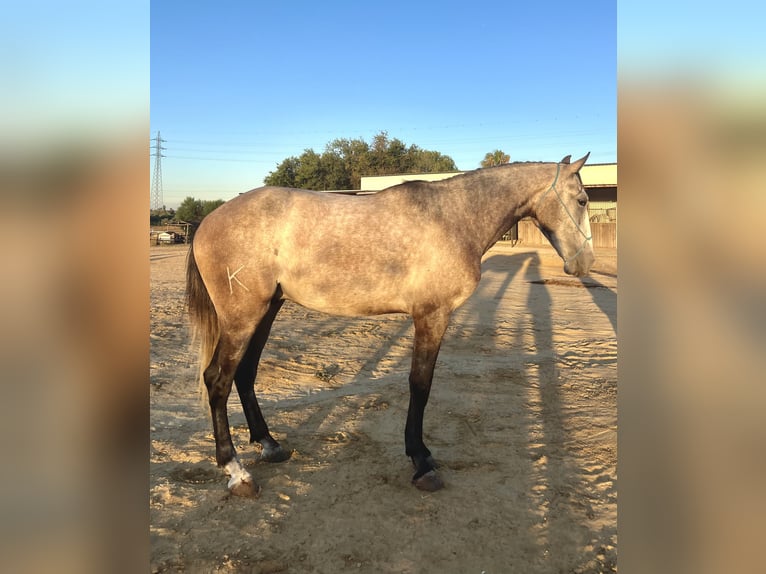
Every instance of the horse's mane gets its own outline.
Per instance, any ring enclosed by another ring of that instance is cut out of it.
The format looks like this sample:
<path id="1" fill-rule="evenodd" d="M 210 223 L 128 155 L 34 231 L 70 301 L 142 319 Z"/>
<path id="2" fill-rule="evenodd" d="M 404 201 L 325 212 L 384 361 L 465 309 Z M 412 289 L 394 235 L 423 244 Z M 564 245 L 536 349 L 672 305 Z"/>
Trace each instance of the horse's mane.
<path id="1" fill-rule="evenodd" d="M 488 167 L 482 167 L 462 172 L 448 178 L 436 180 L 412 179 L 396 184 L 378 192 L 379 193 L 390 190 L 423 186 L 430 188 L 437 188 L 444 185 L 449 185 L 448 182 L 453 182 L 464 178 L 469 177 L 481 172 L 485 173 L 489 171 L 504 169 L 515 166 L 530 165 L 538 165 L 549 164 L 553 162 L 535 161 L 517 161 Z"/>
<path id="2" fill-rule="evenodd" d="M 466 177 L 475 175 L 479 173 L 486 173 L 491 171 L 495 171 L 526 165 L 541 165 L 552 162 L 534 161 L 518 161 L 487 167 L 482 167 L 466 171 L 450 178 L 443 180 L 429 181 L 431 182 L 425 181 L 423 183 L 432 183 L 437 184 Z M 415 181 L 422 181 L 424 180 L 412 180 Z"/>
<path id="3" fill-rule="evenodd" d="M 535 164 L 540 165 L 552 162 L 536 161 L 517 161 L 486 167 L 482 167 L 471 170 L 464 173 L 469 173 L 478 171 L 483 170 L 493 170 L 499 168 L 506 168 L 510 166 L 514 166 Z"/>

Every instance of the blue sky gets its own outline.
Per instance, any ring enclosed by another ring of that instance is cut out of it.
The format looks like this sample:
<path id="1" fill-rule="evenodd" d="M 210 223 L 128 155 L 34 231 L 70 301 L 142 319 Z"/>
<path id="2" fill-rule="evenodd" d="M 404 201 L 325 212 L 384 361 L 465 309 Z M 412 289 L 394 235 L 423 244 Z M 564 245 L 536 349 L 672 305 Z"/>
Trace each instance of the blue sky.
<path id="1" fill-rule="evenodd" d="M 486 153 L 501 148 L 515 161 L 537 160 L 554 161 L 568 154 L 579 157 L 590 150 L 592 163 L 616 162 L 616 2 L 592 2 L 579 5 L 561 2 L 479 4 L 447 1 L 327 2 L 186 2 L 151 1 L 151 136 L 160 130 L 166 148 L 162 162 L 164 204 L 174 208 L 188 195 L 204 199 L 227 199 L 263 183 L 263 178 L 285 158 L 299 155 L 309 147 L 320 153 L 328 142 L 338 137 L 367 139 L 382 130 L 406 143 L 450 155 L 462 170 L 475 169 Z"/>

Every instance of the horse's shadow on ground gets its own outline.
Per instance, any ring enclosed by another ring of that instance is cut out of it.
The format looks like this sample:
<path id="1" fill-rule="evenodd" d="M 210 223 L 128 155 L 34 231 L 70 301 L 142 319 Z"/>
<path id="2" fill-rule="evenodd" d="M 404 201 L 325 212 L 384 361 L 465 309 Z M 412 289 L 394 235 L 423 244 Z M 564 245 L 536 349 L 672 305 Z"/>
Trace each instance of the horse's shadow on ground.
<path id="1" fill-rule="evenodd" d="M 586 279 L 581 279 L 581 283 L 587 288 L 594 302 L 609 320 L 616 336 L 618 331 L 617 322 L 617 296 L 615 291 L 597 279 L 593 273 Z M 612 274 L 602 273 L 612 278 Z"/>
<path id="2" fill-rule="evenodd" d="M 535 252 L 508 255 L 492 255 L 483 262 L 483 272 L 505 273 L 500 288 L 493 293 L 479 287 L 475 296 L 497 303 L 490 305 L 467 302 L 466 311 L 478 315 L 479 325 L 497 325 L 500 302 L 507 297 L 514 297 L 513 286 L 520 283 L 528 283 L 526 309 L 538 308 L 547 310 L 541 313 L 519 313 L 510 329 L 514 331 L 511 346 L 496 347 L 495 352 L 521 354 L 525 364 L 537 364 L 537 376 L 533 377 L 528 370 L 521 369 L 522 384 L 528 388 L 538 380 L 541 414 L 536 420 L 543 428 L 523 427 L 524 421 L 519 421 L 517 426 L 527 435 L 529 444 L 533 442 L 533 434 L 544 439 L 530 449 L 532 456 L 526 459 L 527 465 L 519 480 L 523 488 L 533 489 L 542 485 L 555 497 L 559 493 L 570 493 L 584 487 L 583 472 L 570 456 L 562 456 L 562 445 L 568 442 L 569 431 L 564 423 L 566 402 L 560 391 L 560 382 L 565 382 L 569 374 L 560 371 L 556 359 L 552 310 L 553 301 L 550 290 L 546 286 L 540 256 Z M 547 548 L 562 548 L 572 543 L 571 531 L 579 518 L 571 513 L 569 504 L 558 505 L 558 511 L 547 516 Z M 591 276 L 581 283 L 601 312 L 609 318 L 616 335 L 616 293 Z M 515 412 L 523 412 L 525 399 L 514 392 L 514 388 L 508 388 L 508 400 Z M 533 504 L 526 509 L 531 524 L 539 518 Z M 541 476 L 539 467 L 534 461 L 546 459 Z M 592 540 L 600 539 L 597 531 L 586 535 Z M 534 345 L 529 347 L 529 333 L 531 329 Z M 588 494 L 584 491 L 580 499 L 589 499 Z M 588 525 L 578 524 L 579 528 L 586 530 Z"/>

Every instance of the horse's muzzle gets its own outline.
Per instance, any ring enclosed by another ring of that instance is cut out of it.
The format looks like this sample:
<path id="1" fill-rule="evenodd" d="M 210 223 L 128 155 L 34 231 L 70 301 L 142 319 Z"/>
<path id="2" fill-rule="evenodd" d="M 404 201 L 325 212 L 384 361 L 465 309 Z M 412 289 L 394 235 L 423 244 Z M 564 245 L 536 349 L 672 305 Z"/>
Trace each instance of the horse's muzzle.
<path id="1" fill-rule="evenodd" d="M 595 261 L 595 257 L 591 250 L 581 252 L 576 258 L 569 260 L 565 260 L 564 266 L 564 270 L 567 274 L 578 277 L 582 277 L 588 274 L 592 266 Z"/>

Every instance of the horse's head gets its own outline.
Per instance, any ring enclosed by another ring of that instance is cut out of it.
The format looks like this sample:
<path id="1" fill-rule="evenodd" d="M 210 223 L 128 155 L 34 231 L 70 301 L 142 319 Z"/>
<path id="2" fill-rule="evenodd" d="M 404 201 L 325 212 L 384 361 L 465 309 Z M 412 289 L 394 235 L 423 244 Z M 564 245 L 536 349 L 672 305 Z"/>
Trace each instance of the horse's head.
<path id="1" fill-rule="evenodd" d="M 588 273 L 595 259 L 592 245 L 590 223 L 588 212 L 588 196 L 584 189 L 579 173 L 590 153 L 570 165 L 570 156 L 566 156 L 557 166 L 556 176 L 551 185 L 538 197 L 534 210 L 534 218 L 539 228 L 553 246 L 564 261 L 564 271 L 569 275 L 583 276 Z"/>

